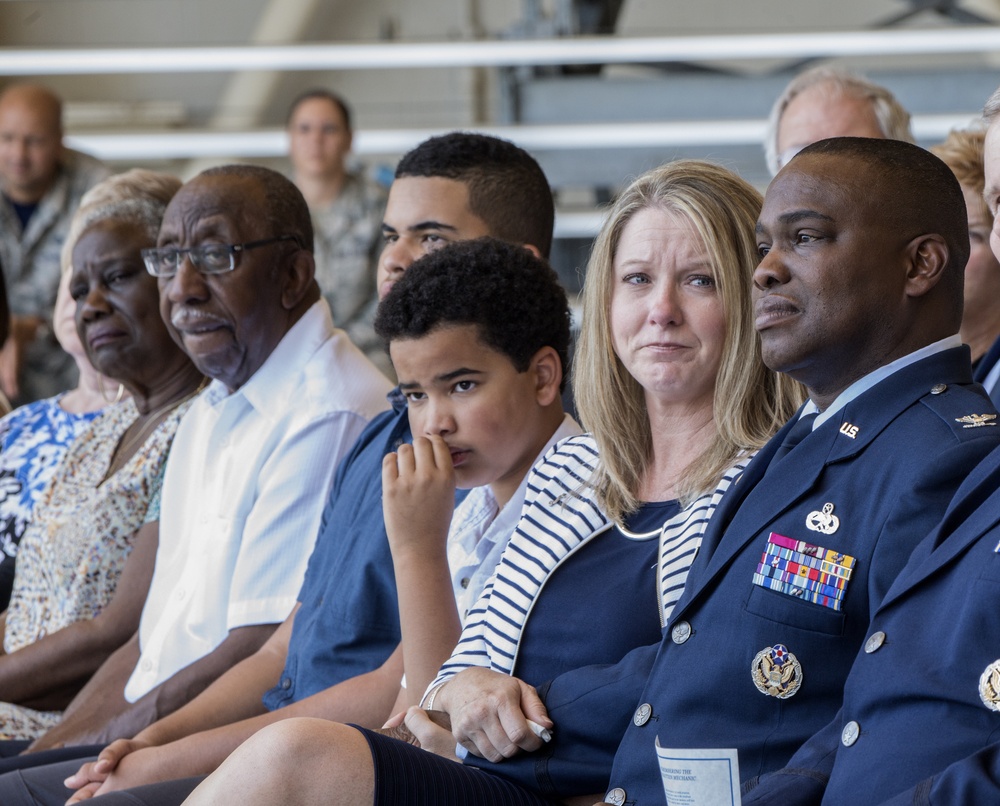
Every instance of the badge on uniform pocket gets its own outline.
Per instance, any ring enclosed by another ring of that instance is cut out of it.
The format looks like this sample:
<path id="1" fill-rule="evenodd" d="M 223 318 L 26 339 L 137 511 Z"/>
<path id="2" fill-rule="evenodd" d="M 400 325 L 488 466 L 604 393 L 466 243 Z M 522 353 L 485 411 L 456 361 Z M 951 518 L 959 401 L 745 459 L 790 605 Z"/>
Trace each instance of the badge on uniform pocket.
<path id="1" fill-rule="evenodd" d="M 979 693 L 981 700 L 986 707 L 993 711 L 1000 711 L 1000 660 L 997 660 L 987 666 L 980 678 L 979 685 Z"/>
<path id="2" fill-rule="evenodd" d="M 753 583 L 764 588 L 840 611 L 843 597 L 856 562 L 854 557 L 819 546 L 800 541 L 772 532 L 769 536 L 767 545 L 753 578 Z"/>
<path id="3" fill-rule="evenodd" d="M 792 697 L 801 687 L 803 675 L 801 666 L 795 655 L 788 651 L 787 647 L 781 644 L 777 644 L 759 651 L 753 660 L 751 670 L 753 682 L 761 693 L 781 699 Z"/>

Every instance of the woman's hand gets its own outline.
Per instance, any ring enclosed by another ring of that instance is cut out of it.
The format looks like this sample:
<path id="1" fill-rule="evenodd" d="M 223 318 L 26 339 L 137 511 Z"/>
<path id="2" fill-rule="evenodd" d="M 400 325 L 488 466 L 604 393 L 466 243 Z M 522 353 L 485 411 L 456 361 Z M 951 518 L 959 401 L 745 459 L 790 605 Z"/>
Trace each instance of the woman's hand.
<path id="1" fill-rule="evenodd" d="M 442 686 L 435 696 L 434 704 L 450 715 L 454 739 L 469 751 L 495 763 L 523 751 L 534 751 L 542 745 L 544 739 L 529 725 L 529 720 L 550 731 L 553 725 L 535 689 L 516 678 L 484 668 L 473 667 L 464 670 Z"/>

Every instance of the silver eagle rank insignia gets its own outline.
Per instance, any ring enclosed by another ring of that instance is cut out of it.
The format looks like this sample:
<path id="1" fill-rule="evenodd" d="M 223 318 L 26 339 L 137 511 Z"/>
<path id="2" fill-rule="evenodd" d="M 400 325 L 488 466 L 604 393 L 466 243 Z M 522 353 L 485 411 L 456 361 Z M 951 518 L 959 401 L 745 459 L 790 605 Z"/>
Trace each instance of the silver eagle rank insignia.
<path id="1" fill-rule="evenodd" d="M 963 423 L 963 428 L 973 428 L 989 426 L 995 426 L 996 414 L 971 414 L 958 418 L 954 418 L 957 423 Z"/>

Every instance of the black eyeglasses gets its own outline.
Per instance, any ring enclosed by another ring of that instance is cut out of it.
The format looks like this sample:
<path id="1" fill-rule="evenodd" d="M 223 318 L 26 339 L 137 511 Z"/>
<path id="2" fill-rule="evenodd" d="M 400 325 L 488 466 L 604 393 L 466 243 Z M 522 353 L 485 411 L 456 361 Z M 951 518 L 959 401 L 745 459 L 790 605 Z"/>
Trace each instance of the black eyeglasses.
<path id="1" fill-rule="evenodd" d="M 175 276 L 185 255 L 200 272 L 207 275 L 226 273 L 235 269 L 237 253 L 284 241 L 294 241 L 302 249 L 302 244 L 297 235 L 284 235 L 247 243 L 231 245 L 221 244 L 207 244 L 186 248 L 177 248 L 171 247 L 142 249 L 141 254 L 149 274 L 159 278 L 170 278 Z"/>

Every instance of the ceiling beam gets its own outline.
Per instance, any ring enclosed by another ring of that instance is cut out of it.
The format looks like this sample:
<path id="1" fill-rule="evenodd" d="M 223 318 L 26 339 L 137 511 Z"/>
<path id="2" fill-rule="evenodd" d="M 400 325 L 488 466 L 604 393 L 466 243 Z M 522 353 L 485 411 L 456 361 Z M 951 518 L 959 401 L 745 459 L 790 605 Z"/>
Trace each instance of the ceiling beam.
<path id="1" fill-rule="evenodd" d="M 484 127 L 475 130 L 511 140 L 529 151 L 539 151 L 660 146 L 761 144 L 767 121 L 760 120 L 718 120 L 667 122 L 618 122 L 607 124 L 567 124 Z M 283 129 L 237 132 L 208 131 L 111 133 L 66 135 L 67 144 L 106 160 L 119 161 L 222 157 L 267 158 L 287 155 L 287 139 Z M 384 130 L 360 130 L 354 134 L 353 150 L 358 156 L 403 154 L 428 137 L 444 133 L 443 129 L 388 129 Z M 978 110 L 965 113 L 913 116 L 914 135 L 920 140 L 942 140 L 952 128 L 963 128 L 980 114 Z"/>
<path id="2" fill-rule="evenodd" d="M 910 30 L 634 38 L 616 37 L 583 37 L 539 40 L 412 43 L 205 47 L 78 49 L 0 49 L 0 76 L 91 74 L 210 72 L 254 70 L 348 70 L 450 67 L 728 61 L 736 59 L 812 58 L 931 54 L 1000 53 L 1000 26 Z"/>

